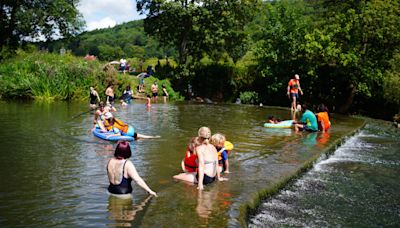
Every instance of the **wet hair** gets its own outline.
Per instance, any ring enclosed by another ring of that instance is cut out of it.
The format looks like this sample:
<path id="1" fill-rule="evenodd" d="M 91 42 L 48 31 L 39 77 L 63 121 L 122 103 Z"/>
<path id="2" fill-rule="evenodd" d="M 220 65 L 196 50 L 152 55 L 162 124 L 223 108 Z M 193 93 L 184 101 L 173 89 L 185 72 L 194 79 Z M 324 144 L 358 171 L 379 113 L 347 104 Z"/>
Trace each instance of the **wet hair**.
<path id="1" fill-rule="evenodd" d="M 225 135 L 224 135 L 220 133 L 215 133 L 217 134 L 212 135 L 211 139 L 211 143 L 215 146 L 218 146 L 219 147 L 221 143 L 225 142 L 226 140 L 226 139 Z"/>
<path id="2" fill-rule="evenodd" d="M 268 120 L 274 120 L 274 116 L 270 115 L 269 117 L 268 115 Z"/>
<path id="3" fill-rule="evenodd" d="M 99 107 L 103 107 L 104 109 L 105 105 L 103 101 L 100 101 L 99 106 Z"/>
<path id="4" fill-rule="evenodd" d="M 128 86 L 126 88 L 127 92 L 129 90 L 131 90 L 131 88 L 132 87 Z"/>
<path id="5" fill-rule="evenodd" d="M 125 159 L 131 157 L 131 150 L 129 142 L 125 141 L 120 141 L 117 145 L 116 149 L 115 150 L 114 157 L 121 157 Z"/>
<path id="6" fill-rule="evenodd" d="M 208 127 L 202 126 L 204 127 L 199 128 L 198 132 L 198 136 L 199 136 L 201 142 L 207 144 L 209 143 L 209 140 L 211 136 L 211 131 Z"/>

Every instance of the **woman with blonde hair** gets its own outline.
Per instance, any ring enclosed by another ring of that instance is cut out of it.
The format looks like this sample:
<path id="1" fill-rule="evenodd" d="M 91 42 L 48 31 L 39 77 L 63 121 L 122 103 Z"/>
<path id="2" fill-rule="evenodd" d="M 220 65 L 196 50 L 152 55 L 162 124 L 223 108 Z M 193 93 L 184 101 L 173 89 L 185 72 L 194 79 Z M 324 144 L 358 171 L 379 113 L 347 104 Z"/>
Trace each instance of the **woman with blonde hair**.
<path id="1" fill-rule="evenodd" d="M 198 131 L 198 139 L 199 145 L 195 149 L 195 153 L 197 154 L 198 162 L 198 173 L 182 173 L 174 176 L 175 180 L 176 179 L 198 184 L 198 189 L 203 190 L 205 185 L 214 182 L 216 178 L 220 181 L 228 180 L 219 176 L 221 175 L 217 171 L 218 161 L 218 157 L 217 152 L 215 148 L 209 141 L 211 134 L 211 130 L 207 127 L 201 127 Z"/>

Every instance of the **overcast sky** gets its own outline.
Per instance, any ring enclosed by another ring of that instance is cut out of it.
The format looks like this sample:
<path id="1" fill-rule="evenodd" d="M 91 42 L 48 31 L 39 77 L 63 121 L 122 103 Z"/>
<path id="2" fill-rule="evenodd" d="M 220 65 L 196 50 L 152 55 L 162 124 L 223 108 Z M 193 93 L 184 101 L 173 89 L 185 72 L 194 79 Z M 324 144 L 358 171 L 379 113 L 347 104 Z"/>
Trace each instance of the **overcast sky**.
<path id="1" fill-rule="evenodd" d="M 136 1 L 132 0 L 82 0 L 79 2 L 78 9 L 82 14 L 86 23 L 86 30 L 88 31 L 100 28 L 112 27 L 116 25 L 121 23 L 144 18 L 144 15 L 139 15 L 136 9 Z"/>

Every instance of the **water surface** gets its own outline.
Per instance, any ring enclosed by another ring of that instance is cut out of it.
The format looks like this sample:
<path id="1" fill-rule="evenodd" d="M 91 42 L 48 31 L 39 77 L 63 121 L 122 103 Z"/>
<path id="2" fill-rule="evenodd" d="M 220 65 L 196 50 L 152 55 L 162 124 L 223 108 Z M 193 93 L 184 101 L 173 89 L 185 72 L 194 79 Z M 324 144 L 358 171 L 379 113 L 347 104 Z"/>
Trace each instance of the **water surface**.
<path id="1" fill-rule="evenodd" d="M 290 176 L 313 156 L 318 156 L 331 144 L 362 125 L 361 120 L 336 115 L 332 120 L 333 126 L 329 134 L 314 133 L 310 134 L 296 134 L 289 130 L 266 129 L 262 126 L 269 114 L 285 119 L 289 117 L 288 110 L 253 106 L 190 104 L 186 103 L 170 104 L 155 103 L 150 109 L 146 109 L 144 103 L 136 102 L 124 108 L 119 107 L 116 116 L 134 126 L 139 133 L 151 135 L 160 135 L 162 139 L 142 140 L 133 142 L 131 160 L 150 187 L 159 194 L 158 198 L 149 198 L 146 193 L 135 184 L 132 200 L 123 200 L 107 195 L 108 180 L 106 173 L 106 164 L 115 151 L 115 143 L 104 141 L 93 136 L 90 131 L 92 124 L 93 116 L 90 112 L 76 115 L 86 111 L 87 105 L 79 103 L 57 103 L 51 104 L 12 102 L 2 102 L 0 112 L 0 189 L 0 226 L 62 227 L 149 226 L 238 226 L 240 219 L 239 207 L 250 200 L 253 194 L 265 188 L 284 177 Z M 194 185 L 173 181 L 172 176 L 180 172 L 180 162 L 184 155 L 189 139 L 197 134 L 197 129 L 202 126 L 209 126 L 213 133 L 220 132 L 225 134 L 235 147 L 230 155 L 231 173 L 228 182 L 216 183 L 206 187 L 205 191 L 199 193 Z"/>
<path id="2" fill-rule="evenodd" d="M 327 159 L 324 159 L 317 163 L 313 169 L 306 173 L 299 179 L 283 190 L 277 195 L 263 202 L 257 214 L 250 219 L 250 227 L 280 227 L 284 226 L 307 227 L 400 227 L 400 221 L 400 132 L 389 124 L 382 121 L 369 120 L 365 128 L 353 137 L 350 138 Z"/>

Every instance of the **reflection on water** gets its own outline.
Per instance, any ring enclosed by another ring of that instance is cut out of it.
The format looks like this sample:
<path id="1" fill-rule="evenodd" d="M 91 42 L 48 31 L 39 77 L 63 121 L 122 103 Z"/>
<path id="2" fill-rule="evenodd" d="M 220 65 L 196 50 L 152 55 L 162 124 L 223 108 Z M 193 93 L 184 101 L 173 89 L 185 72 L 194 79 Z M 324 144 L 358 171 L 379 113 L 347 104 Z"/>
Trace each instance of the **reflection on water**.
<path id="1" fill-rule="evenodd" d="M 149 196 L 145 197 L 139 204 L 134 204 L 131 195 L 127 198 L 123 198 L 111 195 L 110 194 L 108 201 L 108 208 L 109 214 L 108 219 L 115 222 L 107 225 L 119 227 L 132 227 L 132 222 L 134 221 L 136 214 L 144 210 L 147 204 L 153 196 Z"/>
<path id="2" fill-rule="evenodd" d="M 210 216 L 213 210 L 214 205 L 216 204 L 217 194 L 218 193 L 216 188 L 212 188 L 208 191 L 198 191 L 198 193 L 196 211 L 201 218 L 206 219 Z"/>
<path id="3" fill-rule="evenodd" d="M 387 123 L 377 121 L 370 124 L 358 134 L 347 140 L 345 144 L 338 148 L 332 156 L 325 160 L 321 161 L 312 169 L 290 186 L 283 190 L 277 195 L 265 201 L 261 206 L 258 213 L 250 220 L 249 227 L 279 227 L 283 226 L 308 227 L 324 227 L 328 226 L 341 227 L 400 227 L 400 195 L 398 191 L 400 184 L 399 178 L 400 170 L 400 132 L 396 131 Z M 327 133 L 317 137 L 318 144 L 324 144 L 329 137 Z"/>

